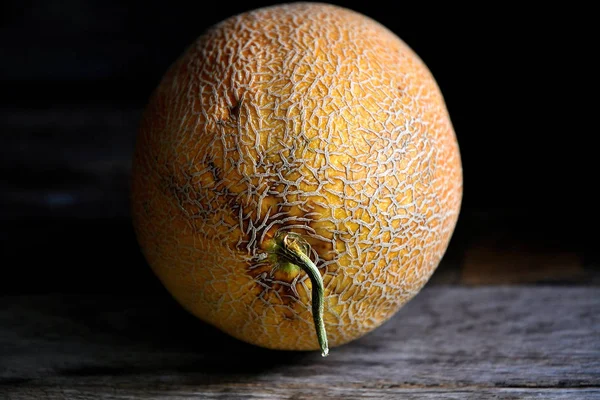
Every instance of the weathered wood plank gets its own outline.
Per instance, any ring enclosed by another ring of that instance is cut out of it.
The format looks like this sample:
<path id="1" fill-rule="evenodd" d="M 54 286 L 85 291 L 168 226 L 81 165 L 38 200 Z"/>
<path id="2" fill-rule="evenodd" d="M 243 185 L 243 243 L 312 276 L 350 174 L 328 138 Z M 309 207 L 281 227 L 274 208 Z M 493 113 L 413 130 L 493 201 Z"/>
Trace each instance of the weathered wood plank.
<path id="1" fill-rule="evenodd" d="M 170 297 L 128 296 L 6 296 L 0 300 L 0 378 L 5 390 L 26 395 L 27 391 L 92 390 L 87 385 L 98 385 L 109 390 L 134 383 L 133 392 L 163 385 L 174 390 L 191 384 L 191 390 L 218 393 L 216 385 L 249 392 L 257 387 L 264 391 L 275 386 L 283 388 L 330 387 L 344 397 L 344 390 L 371 389 L 384 390 L 403 389 L 409 397 L 411 388 L 460 390 L 477 392 L 481 388 L 509 388 L 527 390 L 535 388 L 575 388 L 596 390 L 600 385 L 600 292 L 595 287 L 495 287 L 469 288 L 435 286 L 426 288 L 393 318 L 374 332 L 350 344 L 333 349 L 325 360 L 316 352 L 289 352 L 264 350 L 235 340 L 200 322 L 184 311 Z M 567 392 L 556 392 L 556 398 L 565 398 Z M 500 398 L 511 398 L 508 390 Z"/>
<path id="2" fill-rule="evenodd" d="M 470 399 L 485 400 L 489 399 L 502 400 L 525 400 L 534 399 L 557 400 L 591 400 L 600 398 L 600 389 L 553 389 L 501 388 L 374 388 L 349 385 L 345 387 L 314 386 L 292 387 L 274 385 L 270 387 L 251 385 L 235 385 L 208 385 L 197 387 L 164 386 L 143 388 L 86 386 L 76 387 L 51 386 L 37 387 L 10 387 L 6 392 L 8 400 L 37 400 L 48 399 L 91 400 L 100 399 L 123 400 L 154 400 L 165 399 L 172 400 L 203 399 L 291 399 L 295 400 L 332 399 L 401 399 L 405 400 L 430 399 L 440 399 L 461 400 Z"/>

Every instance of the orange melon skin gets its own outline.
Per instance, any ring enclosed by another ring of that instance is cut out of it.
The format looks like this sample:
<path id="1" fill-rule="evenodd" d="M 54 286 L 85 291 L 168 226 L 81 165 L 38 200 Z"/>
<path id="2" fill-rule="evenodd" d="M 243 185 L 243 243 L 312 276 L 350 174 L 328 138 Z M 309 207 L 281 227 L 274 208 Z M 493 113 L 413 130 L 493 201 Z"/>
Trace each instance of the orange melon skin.
<path id="1" fill-rule="evenodd" d="M 462 166 L 456 137 L 440 90 L 426 65 L 404 42 L 379 23 L 350 10 L 326 4 L 298 3 L 263 8 L 232 17 L 207 30 L 169 69 L 150 98 L 141 122 L 133 160 L 132 197 L 133 222 L 141 249 L 154 273 L 179 303 L 197 317 L 246 342 L 273 349 L 312 350 L 319 349 L 311 313 L 311 283 L 303 272 L 284 272 L 267 253 L 273 237 L 281 229 L 301 234 L 312 246 L 311 257 L 321 272 L 325 287 L 325 321 L 330 347 L 342 345 L 370 332 L 390 318 L 426 284 L 446 250 L 458 218 L 462 197 Z"/>

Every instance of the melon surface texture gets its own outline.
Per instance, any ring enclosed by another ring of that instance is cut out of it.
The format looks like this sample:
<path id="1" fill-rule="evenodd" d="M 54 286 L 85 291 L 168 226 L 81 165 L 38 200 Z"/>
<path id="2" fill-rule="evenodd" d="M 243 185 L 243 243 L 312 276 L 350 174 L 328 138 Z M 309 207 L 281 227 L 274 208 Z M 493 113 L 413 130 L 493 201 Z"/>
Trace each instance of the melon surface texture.
<path id="1" fill-rule="evenodd" d="M 142 118 L 133 160 L 132 197 L 133 222 L 141 249 L 152 270 L 176 300 L 192 314 L 240 340 L 272 349 L 319 350 L 313 317 L 313 281 L 296 264 L 276 251 L 286 233 L 292 233 L 302 242 L 300 248 L 315 265 L 323 282 L 323 321 L 330 347 L 345 344 L 375 329 L 391 317 L 425 285 L 445 253 L 456 224 L 462 200 L 462 168 L 458 144 L 441 91 L 424 62 L 394 33 L 370 18 L 339 6 L 315 3 L 293 3 L 259 9 L 232 17 L 211 27 L 172 64 L 153 93 Z"/>

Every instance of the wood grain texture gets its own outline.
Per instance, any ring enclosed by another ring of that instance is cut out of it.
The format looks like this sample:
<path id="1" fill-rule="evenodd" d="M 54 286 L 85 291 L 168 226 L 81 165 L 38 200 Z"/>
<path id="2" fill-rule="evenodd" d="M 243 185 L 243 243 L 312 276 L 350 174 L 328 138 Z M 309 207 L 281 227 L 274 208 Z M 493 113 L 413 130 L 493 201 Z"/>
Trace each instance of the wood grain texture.
<path id="1" fill-rule="evenodd" d="M 12 390 L 8 397 L 9 400 L 59 399 L 80 400 L 106 399 L 121 400 L 156 400 L 163 399 L 174 400 L 197 399 L 291 399 L 295 400 L 310 399 L 392 399 L 415 400 L 419 399 L 484 400 L 490 399 L 499 400 L 524 400 L 535 399 L 558 400 L 600 399 L 600 392 L 596 389 L 545 389 L 481 388 L 462 388 L 451 390 L 444 388 L 431 389 L 411 388 L 325 387 L 313 387 L 304 385 L 300 387 L 278 386 L 267 387 L 248 385 L 217 385 L 206 387 L 193 387 L 165 386 L 153 388 L 133 388 L 120 386 L 107 388 L 90 385 L 81 387 L 22 387 Z"/>
<path id="2" fill-rule="evenodd" d="M 355 342 L 333 349 L 326 360 L 317 352 L 290 352 L 265 350 L 239 342 L 196 320 L 168 297 L 68 296 L 5 296 L 0 302 L 0 397 L 16 399 L 43 398 L 181 399 L 200 396 L 206 398 L 308 398 L 316 393 L 325 398 L 480 398 L 518 399 L 522 398 L 573 399 L 600 398 L 600 295 L 595 287 L 493 287 L 471 288 L 429 286 L 382 327 Z"/>

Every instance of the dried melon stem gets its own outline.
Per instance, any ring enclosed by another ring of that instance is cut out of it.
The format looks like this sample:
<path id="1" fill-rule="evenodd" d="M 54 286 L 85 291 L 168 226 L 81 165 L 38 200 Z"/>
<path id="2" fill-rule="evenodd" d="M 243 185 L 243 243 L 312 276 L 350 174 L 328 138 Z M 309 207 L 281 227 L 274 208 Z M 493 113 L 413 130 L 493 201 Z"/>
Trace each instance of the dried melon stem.
<path id="1" fill-rule="evenodd" d="M 318 269 L 308 256 L 310 253 L 310 245 L 298 234 L 290 232 L 278 232 L 274 239 L 274 243 L 271 249 L 272 253 L 277 257 L 279 265 L 286 265 L 291 264 L 300 268 L 306 272 L 312 283 L 312 310 L 313 318 L 318 340 L 323 357 L 327 356 L 329 352 L 326 332 L 323 319 L 324 307 L 324 286 L 323 281 Z"/>

